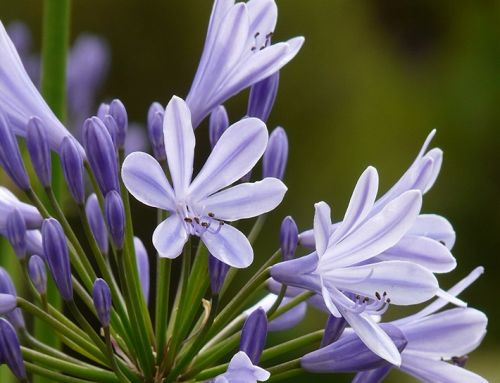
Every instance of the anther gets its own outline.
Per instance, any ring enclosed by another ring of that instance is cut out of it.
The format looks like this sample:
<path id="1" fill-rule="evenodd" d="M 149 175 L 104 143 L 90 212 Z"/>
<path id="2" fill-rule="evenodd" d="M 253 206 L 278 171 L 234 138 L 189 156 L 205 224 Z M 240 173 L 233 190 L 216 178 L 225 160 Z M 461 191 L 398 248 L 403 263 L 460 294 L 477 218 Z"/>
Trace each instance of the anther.
<path id="1" fill-rule="evenodd" d="M 188 217 L 187 217 L 183 219 L 185 220 L 184 221 L 188 223 L 192 223 L 192 219 Z"/>
<path id="2" fill-rule="evenodd" d="M 381 296 L 380 296 L 379 292 L 375 292 L 375 295 L 378 300 L 381 300 Z"/>
<path id="3" fill-rule="evenodd" d="M 198 217 L 194 217 L 194 222 L 195 220 L 196 224 L 200 224 L 200 219 Z"/>
<path id="4" fill-rule="evenodd" d="M 210 213 L 209 211 L 208 216 L 212 218 L 215 217 L 215 214 L 211 212 Z"/>

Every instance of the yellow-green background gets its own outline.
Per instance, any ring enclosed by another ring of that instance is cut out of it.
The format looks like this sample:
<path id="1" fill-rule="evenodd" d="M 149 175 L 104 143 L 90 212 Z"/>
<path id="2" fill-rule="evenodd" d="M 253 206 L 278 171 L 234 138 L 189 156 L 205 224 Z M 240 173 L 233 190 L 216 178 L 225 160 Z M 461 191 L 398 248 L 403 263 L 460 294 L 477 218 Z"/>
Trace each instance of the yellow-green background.
<path id="1" fill-rule="evenodd" d="M 427 134 L 433 127 L 439 130 L 434 142 L 445 151 L 445 159 L 440 178 L 425 200 L 423 212 L 436 212 L 449 218 L 458 233 L 454 252 L 459 264 L 455 272 L 441 278 L 442 286 L 448 287 L 477 265 L 485 265 L 486 273 L 464 296 L 472 305 L 486 312 L 490 319 L 489 331 L 482 348 L 471 356 L 470 367 L 493 382 L 500 380 L 499 278 L 500 218 L 500 2 L 491 0 L 438 1 L 428 0 L 355 1 L 349 0 L 279 0 L 279 20 L 274 41 L 304 34 L 306 42 L 298 57 L 282 71 L 280 91 L 268 126 L 283 125 L 289 134 L 290 157 L 286 180 L 289 190 L 285 202 L 269 221 L 257 249 L 257 259 L 265 259 L 277 244 L 277 226 L 283 215 L 292 214 L 303 229 L 311 225 L 314 201 L 324 200 L 332 204 L 334 217 L 341 218 L 356 179 L 367 165 L 375 165 L 379 171 L 382 191 L 387 189 L 409 165 Z M 194 73 L 202 46 L 211 4 L 209 0 L 120 0 L 79 0 L 72 3 L 72 39 L 84 30 L 106 37 L 112 48 L 112 69 L 99 97 L 119 97 L 126 103 L 131 120 L 143 122 L 149 103 L 156 100 L 165 104 L 173 94 L 185 96 Z M 41 24 L 41 2 L 32 0 L 3 0 L 0 4 L 0 19 L 6 24 L 13 20 L 24 20 L 35 34 L 34 49 L 38 49 Z M 231 120 L 244 115 L 246 95 L 237 98 L 228 105 Z M 324 317 L 314 311 L 300 329 L 320 327 Z M 152 230 L 155 218 L 150 214 L 142 217 L 144 227 Z M 206 141 L 206 127 L 197 131 L 198 138 Z M 400 375 L 392 374 L 392 382 L 406 381 Z M 145 228 L 141 237 L 148 238 Z"/>

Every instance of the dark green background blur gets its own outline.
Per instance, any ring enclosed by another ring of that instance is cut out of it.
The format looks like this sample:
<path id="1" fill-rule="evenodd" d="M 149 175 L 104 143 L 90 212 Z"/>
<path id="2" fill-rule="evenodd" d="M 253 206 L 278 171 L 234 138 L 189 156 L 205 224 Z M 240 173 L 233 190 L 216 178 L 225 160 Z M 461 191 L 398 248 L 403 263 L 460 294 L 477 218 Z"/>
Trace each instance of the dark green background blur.
<path id="1" fill-rule="evenodd" d="M 396 180 L 412 161 L 429 131 L 436 127 L 438 131 L 434 143 L 445 151 L 445 160 L 438 182 L 426 196 L 423 211 L 444 214 L 453 224 L 458 235 L 454 251 L 459 264 L 455 272 L 440 278 L 443 287 L 448 287 L 478 265 L 484 265 L 487 273 L 463 296 L 473 306 L 485 311 L 490 319 L 489 332 L 482 348 L 471 356 L 470 367 L 493 382 L 500 380 L 499 272 L 500 224 L 500 1 L 420 1 L 278 0 L 279 18 L 275 41 L 299 35 L 307 37 L 301 53 L 282 72 L 279 95 L 269 122 L 269 128 L 279 125 L 286 127 L 290 142 L 290 157 L 286 180 L 289 190 L 285 202 L 268 222 L 256 251 L 258 260 L 264 260 L 277 245 L 277 227 L 282 217 L 291 213 L 303 229 L 311 226 L 314 202 L 324 200 L 332 204 L 334 217 L 341 218 L 357 178 L 367 165 L 375 165 L 379 171 L 382 193 Z M 82 31 L 99 34 L 109 42 L 112 49 L 111 69 L 100 98 L 120 97 L 127 106 L 131 120 L 144 122 L 148 104 L 156 100 L 165 104 L 173 94 L 185 97 L 194 74 L 201 51 L 211 6 L 208 0 L 158 0 L 150 1 L 128 0 L 114 1 L 83 0 L 72 3 L 72 40 Z M 38 50 L 41 25 L 41 2 L 30 0 L 1 0 L 0 19 L 6 24 L 14 20 L 26 21 L 35 36 L 34 45 Z M 245 113 L 246 93 L 228 103 L 231 120 L 236 120 Z M 325 320 L 322 314 L 312 311 L 300 331 L 320 327 Z M 154 214 L 144 216 L 143 239 L 154 226 Z M 198 139 L 207 140 L 206 127 L 197 130 Z M 404 380 L 401 375 L 392 374 L 392 382 Z"/>

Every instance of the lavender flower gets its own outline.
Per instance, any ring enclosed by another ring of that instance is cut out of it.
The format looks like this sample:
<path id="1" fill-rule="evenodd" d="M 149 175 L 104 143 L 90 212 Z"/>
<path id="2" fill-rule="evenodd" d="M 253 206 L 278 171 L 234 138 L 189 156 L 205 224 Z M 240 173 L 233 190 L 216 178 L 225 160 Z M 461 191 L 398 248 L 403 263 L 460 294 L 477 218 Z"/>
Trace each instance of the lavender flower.
<path id="1" fill-rule="evenodd" d="M 279 82 L 279 72 L 275 72 L 275 73 L 263 80 L 253 85 L 251 89 L 248 104 L 247 115 L 250 117 L 255 117 L 261 119 L 262 121 L 267 122 L 275 101 L 277 94 Z"/>
<path id="2" fill-rule="evenodd" d="M 19 210 L 15 209 L 7 216 L 6 235 L 14 250 L 16 254 L 19 259 L 24 259 L 26 255 L 27 246 L 26 239 L 26 223 L 22 215 Z"/>
<path id="3" fill-rule="evenodd" d="M 267 141 L 267 132 L 264 124 L 257 119 L 247 118 L 229 127 L 217 143 L 207 161 L 196 177 L 192 180 L 195 139 L 188 107 L 182 99 L 174 96 L 166 108 L 164 126 L 164 135 L 168 163 L 173 183 L 173 190 L 159 163 L 148 154 L 139 152 L 132 153 L 125 159 L 122 170 L 122 177 L 126 187 L 132 195 L 144 204 L 170 211 L 171 215 L 157 227 L 153 235 L 153 243 L 161 257 L 175 258 L 180 254 L 190 234 L 199 236 L 213 256 L 233 267 L 248 267 L 253 259 L 253 250 L 247 238 L 238 230 L 225 222 L 257 216 L 275 208 L 283 198 L 286 188 L 280 180 L 268 178 L 256 183 L 244 183 L 230 188 L 226 188 L 245 174 L 254 166 L 264 151 Z"/>
<path id="4" fill-rule="evenodd" d="M 117 129 L 116 134 L 116 142 L 118 148 L 124 148 L 125 144 L 126 135 L 128 127 L 128 116 L 125 107 L 122 102 L 118 99 L 114 99 L 110 104 L 109 109 L 109 113 L 113 118 L 116 122 Z"/>
<path id="5" fill-rule="evenodd" d="M 20 344 L 15 330 L 9 322 L 2 318 L 0 318 L 0 350 L 2 350 L 3 359 L 17 378 L 22 380 L 26 380 L 27 376 L 21 352 Z"/>
<path id="6" fill-rule="evenodd" d="M 208 265 L 208 269 L 210 277 L 210 283 L 212 294 L 218 294 L 222 288 L 228 271 L 229 271 L 229 265 L 228 265 L 211 255 L 209 255 Z"/>
<path id="7" fill-rule="evenodd" d="M 119 193 L 115 190 L 111 190 L 105 197 L 105 215 L 108 228 L 111 237 L 115 245 L 120 250 L 123 246 L 125 231 L 125 213 L 123 203 Z"/>
<path id="8" fill-rule="evenodd" d="M 37 117 L 32 117 L 28 122 L 26 143 L 33 167 L 42 185 L 47 188 L 51 186 L 51 173 L 52 169 L 50 153 L 46 131 L 41 120 Z"/>
<path id="9" fill-rule="evenodd" d="M 219 105 L 211 112 L 209 120 L 209 139 L 212 150 L 224 132 L 229 126 L 229 120 L 227 112 L 223 105 Z"/>
<path id="10" fill-rule="evenodd" d="M 105 327 L 109 326 L 111 314 L 111 292 L 109 287 L 107 283 L 102 279 L 98 277 L 94 283 L 92 296 L 98 319 L 102 327 Z"/>
<path id="11" fill-rule="evenodd" d="M 347 323 L 345 319 L 341 317 L 339 318 L 334 316 L 334 315 L 329 314 L 327 322 L 325 326 L 325 331 L 321 343 L 320 347 L 322 348 L 331 344 L 337 341 L 343 333 L 347 325 Z"/>
<path id="12" fill-rule="evenodd" d="M 108 241 L 108 235 L 105 222 L 99 204 L 97 197 L 95 193 L 92 193 L 87 199 L 85 210 L 88 222 L 94 237 L 100 250 L 103 254 L 107 254 L 109 246 Z"/>
<path id="13" fill-rule="evenodd" d="M 147 303 L 149 299 L 150 281 L 150 274 L 149 259 L 147 251 L 142 241 L 138 237 L 134 237 L 134 244 L 136 259 L 140 282 L 144 297 Z"/>
<path id="14" fill-rule="evenodd" d="M 78 149 L 78 145 L 75 139 L 71 137 L 65 137 L 61 144 L 60 153 L 61 163 L 66 182 L 70 192 L 76 202 L 81 206 L 84 202 L 85 195 L 84 178 L 84 174 L 83 157 Z"/>
<path id="15" fill-rule="evenodd" d="M 44 100 L 30 79 L 24 68 L 19 56 L 2 23 L 0 21 L 0 57 L 2 57 L 0 68 L 0 112 L 8 118 L 11 128 L 15 135 L 26 136 L 28 121 L 32 116 L 37 116 L 43 123 L 48 140 L 49 146 L 54 150 L 58 149 L 64 137 L 71 135 L 53 113 Z M 83 155 L 83 148 L 78 144 L 79 151 L 80 149 Z"/>
<path id="16" fill-rule="evenodd" d="M 438 312 L 448 303 L 444 298 L 440 298 L 435 301 L 417 313 L 401 319 L 390 322 L 391 325 L 398 327 L 407 339 L 408 343 L 402 354 L 401 370 L 423 381 L 459 383 L 464 382 L 487 382 L 483 378 L 465 369 L 460 365 L 461 357 L 466 355 L 479 346 L 486 333 L 487 317 L 480 311 L 470 308 L 456 308 Z M 381 381 L 391 369 L 386 366 L 382 366 L 375 370 L 358 373 L 353 382 L 359 383 L 364 382 L 376 383 Z M 456 296 L 476 280 L 483 272 L 483 267 L 478 267 L 466 277 L 449 290 L 448 294 Z"/>
<path id="17" fill-rule="evenodd" d="M 194 80 L 186 100 L 191 110 L 193 127 L 197 127 L 203 119 L 218 105 L 222 104 L 229 98 L 244 89 L 268 77 L 283 67 L 296 55 L 304 40 L 301 36 L 283 43 L 271 44 L 271 37 L 275 27 L 277 18 L 277 8 L 274 0 L 251 0 L 246 3 L 240 2 L 236 3 L 232 0 L 216 0 L 213 7 L 204 48 Z"/>
<path id="18" fill-rule="evenodd" d="M 234 355 L 229 364 L 227 371 L 213 380 L 213 383 L 254 383 L 268 380 L 270 376 L 270 373 L 263 369 L 257 366 L 255 366 L 245 352 L 240 351 Z"/>
<path id="19" fill-rule="evenodd" d="M 369 216 L 374 205 L 378 184 L 378 176 L 375 168 L 369 167 L 361 176 L 355 188 L 342 223 L 331 236 L 330 208 L 323 201 L 315 205 L 314 229 L 316 252 L 307 256 L 275 265 L 271 271 L 272 277 L 281 283 L 304 288 L 321 293 L 330 312 L 337 317 L 344 317 L 365 344 L 376 354 L 394 364 L 399 366 L 401 360 L 398 350 L 387 334 L 376 325 L 370 314 L 385 310 L 389 302 L 398 305 L 408 305 L 423 302 L 433 297 L 438 291 L 438 283 L 433 274 L 422 266 L 410 262 L 400 261 L 388 261 L 363 264 L 397 243 L 413 224 L 419 212 L 421 204 L 421 192 L 416 190 L 407 191 L 388 203 L 376 215 Z"/>
<path id="20" fill-rule="evenodd" d="M 35 229 L 40 227 L 43 219 L 35 207 L 26 203 L 21 202 L 11 191 L 4 187 L 0 186 L 0 232 L 5 234 L 6 228 L 6 224 L 7 218 L 12 211 L 17 210 L 21 213 L 28 229 Z"/>
<path id="21" fill-rule="evenodd" d="M 257 364 L 264 349 L 267 337 L 268 325 L 266 313 L 262 308 L 259 308 L 251 313 L 246 320 L 243 326 L 240 341 L 239 350 L 245 352 L 253 364 Z"/>
<path id="22" fill-rule="evenodd" d="M 290 260 L 294 258 L 298 243 L 298 230 L 297 226 L 295 222 L 291 216 L 287 216 L 282 222 L 281 226 L 280 235 L 280 247 L 283 259 L 284 260 Z"/>
<path id="23" fill-rule="evenodd" d="M 0 315 L 4 315 L 9 313 L 16 308 L 17 304 L 17 300 L 15 296 L 9 293 L 0 293 Z"/>
<path id="24" fill-rule="evenodd" d="M 11 309 L 9 309 L 13 303 L 8 298 L 3 300 L 2 305 L 3 307 L 1 311 L 3 313 L 7 312 L 6 317 L 12 324 L 16 329 L 23 329 L 25 325 L 24 319 L 21 310 L 18 308 L 13 308 L 17 305 L 15 303 Z M 9 274 L 4 268 L 0 267 L 0 294 L 6 294 L 11 296 L 15 299 L 17 296 L 17 292 L 13 282 Z"/>
<path id="25" fill-rule="evenodd" d="M 282 180 L 284 177 L 288 156 L 288 141 L 286 133 L 284 129 L 278 126 L 270 135 L 268 145 L 263 157 L 263 177 L 274 177 Z"/>
<path id="26" fill-rule="evenodd" d="M 150 107 L 148 111 L 147 125 L 149 138 L 153 151 L 153 155 L 158 161 L 162 161 L 166 159 L 165 146 L 163 133 L 163 129 L 164 109 L 159 103 L 155 102 Z"/>
<path id="27" fill-rule="evenodd" d="M 37 291 L 41 294 L 46 294 L 47 286 L 47 276 L 45 262 L 40 256 L 36 255 L 32 255 L 29 260 L 28 266 L 28 270 L 30 278 L 33 284 Z"/>

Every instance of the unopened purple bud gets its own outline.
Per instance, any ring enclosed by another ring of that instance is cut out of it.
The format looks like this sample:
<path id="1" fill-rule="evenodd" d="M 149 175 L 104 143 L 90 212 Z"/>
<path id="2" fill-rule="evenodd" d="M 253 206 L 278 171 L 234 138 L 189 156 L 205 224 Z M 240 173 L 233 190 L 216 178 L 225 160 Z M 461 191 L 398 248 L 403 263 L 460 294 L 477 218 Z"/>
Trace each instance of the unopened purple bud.
<path id="1" fill-rule="evenodd" d="M 66 301 L 71 301 L 73 298 L 73 289 L 70 263 L 65 234 L 59 222 L 53 218 L 44 219 L 42 226 L 42 240 L 44 252 L 47 262 L 55 283 L 62 297 Z"/>
<path id="2" fill-rule="evenodd" d="M 47 288 L 47 276 L 45 263 L 43 259 L 38 255 L 34 255 L 30 257 L 28 265 L 28 272 L 31 280 L 34 286 L 38 292 L 42 295 L 46 294 Z"/>
<path id="3" fill-rule="evenodd" d="M 212 150 L 222 135 L 229 125 L 229 120 L 227 112 L 223 105 L 218 105 L 211 113 L 209 119 L 209 138 Z"/>
<path id="4" fill-rule="evenodd" d="M 288 139 L 285 130 L 281 127 L 276 127 L 270 135 L 266 150 L 263 157 L 263 177 L 274 177 L 282 180 L 284 176 L 288 157 Z"/>
<path id="5" fill-rule="evenodd" d="M 71 194 L 76 202 L 80 205 L 84 203 L 85 194 L 84 181 L 84 173 L 83 158 L 77 144 L 73 138 L 65 137 L 61 143 L 60 152 L 61 163 L 66 182 Z"/>
<path id="6" fill-rule="evenodd" d="M 256 117 L 265 122 L 267 122 L 275 101 L 279 84 L 279 71 L 257 83 L 251 87 L 248 105 L 247 115 L 250 117 Z"/>
<path id="7" fill-rule="evenodd" d="M 90 166 L 94 174 L 98 184 L 103 194 L 106 195 L 110 190 L 119 190 L 117 162 L 115 148 L 111 137 L 103 122 L 96 116 L 86 120 L 84 124 L 84 140 L 85 148 Z"/>
<path id="8" fill-rule="evenodd" d="M 164 109 L 159 103 L 155 102 L 149 108 L 147 120 L 148 136 L 153 150 L 153 154 L 155 158 L 159 161 L 163 161 L 166 159 L 166 155 L 163 130 Z"/>
<path id="9" fill-rule="evenodd" d="M 110 136 L 115 147 L 118 148 L 117 139 L 117 135 L 118 127 L 116 122 L 114 118 L 110 115 L 106 115 L 102 120 Z"/>
<path id="10" fill-rule="evenodd" d="M 338 340 L 344 331 L 347 325 L 347 321 L 342 317 L 337 318 L 333 315 L 329 315 L 325 328 L 324 334 L 321 343 L 320 348 L 325 347 L 334 342 Z"/>
<path id="11" fill-rule="evenodd" d="M 9 322 L 3 319 L 0 319 L 0 348 L 2 351 L 3 358 L 15 376 L 21 380 L 26 380 L 27 376 L 21 351 L 19 340 L 17 336 L 16 331 Z"/>
<path id="12" fill-rule="evenodd" d="M 280 232 L 280 245 L 282 256 L 284 261 L 290 260 L 294 258 L 298 243 L 298 228 L 295 222 L 291 216 L 286 216 L 282 222 Z"/>
<path id="13" fill-rule="evenodd" d="M 108 241 L 108 235 L 105 222 L 100 207 L 97 197 L 95 193 L 93 193 L 87 198 L 86 207 L 85 205 L 86 216 L 93 235 L 101 252 L 107 255 L 109 246 Z"/>
<path id="14" fill-rule="evenodd" d="M 7 297 L 3 297 L 1 304 L 2 308 L 0 312 L 5 313 L 8 320 L 13 324 L 16 329 L 24 328 L 25 324 L 23 316 L 21 311 L 19 308 L 15 308 L 18 303 L 12 303 L 12 299 L 16 302 L 17 293 L 16 289 L 12 280 L 10 276 L 5 269 L 0 267 L 0 293 L 10 296 L 11 298 Z"/>
<path id="15" fill-rule="evenodd" d="M 97 117 L 101 119 L 102 121 L 105 117 L 105 116 L 109 114 L 110 106 L 108 103 L 101 103 L 98 108 L 97 113 Z"/>
<path id="16" fill-rule="evenodd" d="M 307 371 L 318 373 L 351 372 L 362 371 L 376 368 L 386 365 L 386 361 L 372 352 L 361 340 L 354 331 L 341 336 L 339 340 L 325 347 L 307 354 L 301 358 L 301 367 Z M 400 352 L 405 348 L 408 342 L 403 333 L 396 326 L 388 324 L 382 324 L 381 326 L 394 343 L 397 348 Z"/>
<path id="17" fill-rule="evenodd" d="M 265 311 L 260 307 L 250 314 L 243 325 L 240 341 L 239 350 L 245 352 L 252 362 L 253 364 L 257 364 L 265 346 L 268 329 L 268 323 Z"/>
<path id="18" fill-rule="evenodd" d="M 393 367 L 390 363 L 386 363 L 384 366 L 374 369 L 359 372 L 353 379 L 351 383 L 379 383 L 383 382 L 386 377 Z"/>
<path id="19" fill-rule="evenodd" d="M 149 299 L 150 279 L 150 274 L 149 259 L 146 248 L 143 243 L 138 237 L 134 237 L 134 245 L 136 257 L 137 266 L 139 274 L 139 277 L 144 297 L 147 303 Z"/>
<path id="20" fill-rule="evenodd" d="M 16 308 L 17 304 L 17 299 L 14 295 L 6 293 L 0 293 L 0 315 L 7 315 L 9 314 Z"/>
<path id="21" fill-rule="evenodd" d="M 114 243 L 117 248 L 120 249 L 123 247 L 125 224 L 125 215 L 123 202 L 118 191 L 112 190 L 106 194 L 105 201 L 105 214 L 106 220 L 108 227 L 109 232 Z"/>
<path id="22" fill-rule="evenodd" d="M 229 265 L 219 260 L 213 256 L 209 254 L 209 261 L 208 266 L 211 286 L 211 290 L 214 295 L 218 294 L 223 287 L 226 276 L 229 269 Z"/>
<path id="23" fill-rule="evenodd" d="M 45 187 L 49 187 L 51 184 L 51 173 L 52 171 L 51 156 L 45 129 L 41 120 L 37 117 L 33 117 L 28 121 L 26 141 L 28 150 L 33 167 L 41 183 Z"/>
<path id="24" fill-rule="evenodd" d="M 123 103 L 118 99 L 114 99 L 109 106 L 109 114 L 113 117 L 116 122 L 117 127 L 116 136 L 116 143 L 118 148 L 124 148 L 128 126 L 128 117 L 126 109 Z"/>
<path id="25" fill-rule="evenodd" d="M 20 189 L 25 190 L 30 189 L 30 183 L 19 149 L 18 143 L 6 117 L 0 112 L 0 163 L 1 165 L 12 180 Z"/>
<path id="26" fill-rule="evenodd" d="M 107 283 L 103 279 L 99 278 L 94 282 L 93 293 L 93 300 L 99 322 L 100 322 L 103 328 L 109 326 L 110 320 L 112 300 L 111 295 L 110 289 Z"/>
<path id="27" fill-rule="evenodd" d="M 6 222 L 6 235 L 14 250 L 16 254 L 19 259 L 24 259 L 26 255 L 27 245 L 26 241 L 26 237 L 27 229 L 25 220 L 23 216 L 18 209 L 14 209 L 11 213 L 8 214 Z"/>

